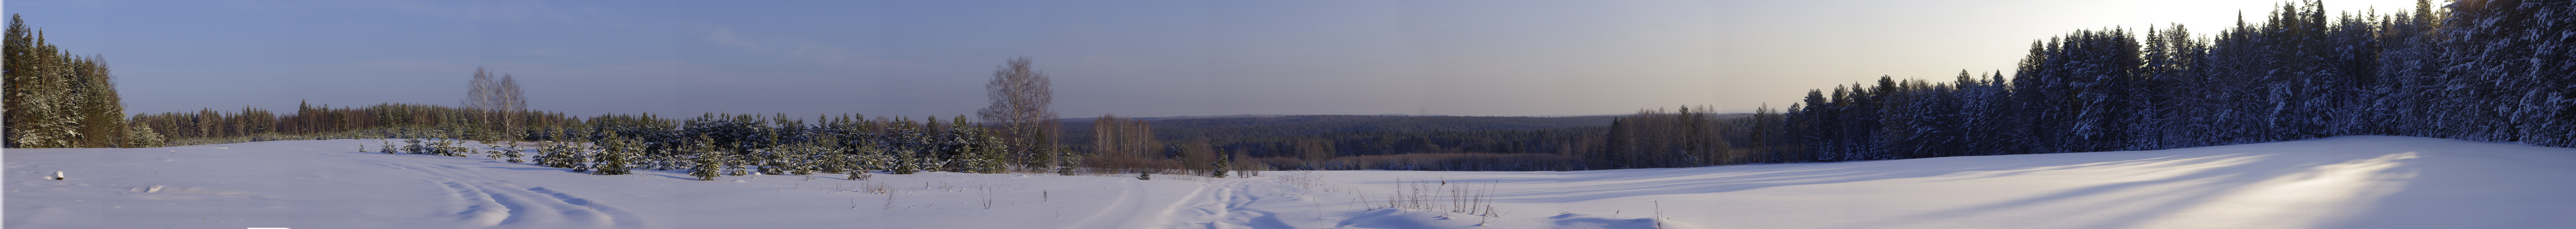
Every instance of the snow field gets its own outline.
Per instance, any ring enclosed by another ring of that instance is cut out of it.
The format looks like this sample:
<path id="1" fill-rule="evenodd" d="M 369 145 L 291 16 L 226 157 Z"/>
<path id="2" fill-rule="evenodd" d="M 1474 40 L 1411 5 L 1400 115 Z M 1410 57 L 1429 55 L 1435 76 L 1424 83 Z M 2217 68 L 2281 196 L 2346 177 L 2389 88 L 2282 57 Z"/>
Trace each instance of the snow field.
<path id="1" fill-rule="evenodd" d="M 2576 164 L 2576 150 L 2413 137 L 2347 136 L 2312 140 L 2166 150 L 1935 158 L 1901 160 L 1555 172 L 1272 171 L 1246 179 L 1157 174 L 1155 180 L 1135 180 L 1132 173 L 1095 175 L 923 173 L 843 180 L 843 174 L 732 176 L 697 182 L 680 171 L 637 170 L 637 174 L 604 176 L 479 158 L 357 152 L 356 145 L 374 146 L 379 140 L 280 141 L 138 149 L 10 149 L 0 154 L 6 165 L 5 225 L 12 228 L 791 228 L 1788 228 L 2576 228 Z M 1451 190 L 1477 191 L 1496 214 L 1454 213 Z M 1427 190 L 1426 209 L 1377 208 L 1404 190 Z M 42 179 L 64 171 L 66 180 Z"/>

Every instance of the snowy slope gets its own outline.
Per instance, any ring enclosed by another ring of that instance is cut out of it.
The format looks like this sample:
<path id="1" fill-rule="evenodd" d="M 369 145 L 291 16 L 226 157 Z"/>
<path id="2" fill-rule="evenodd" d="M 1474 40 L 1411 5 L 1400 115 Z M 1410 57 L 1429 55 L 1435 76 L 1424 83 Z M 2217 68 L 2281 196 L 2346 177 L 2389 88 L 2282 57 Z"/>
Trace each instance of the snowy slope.
<path id="1" fill-rule="evenodd" d="M 2576 150 L 2412 137 L 2350 136 L 2313 140 L 2167 150 L 1936 158 L 1904 160 L 1558 172 L 1273 171 L 1251 178 L 1209 178 L 1158 174 L 1154 180 L 1135 180 L 1132 175 L 1058 176 L 1047 174 L 878 174 L 866 181 L 843 181 L 840 174 L 739 176 L 697 182 L 676 171 L 641 171 L 634 175 L 599 176 L 488 159 L 357 152 L 359 144 L 373 148 L 376 140 L 280 141 L 142 149 L 10 149 L 0 154 L 4 163 L 6 228 L 787 228 L 1462 228 L 1632 228 L 1856 228 L 2576 228 L 2576 176 Z M 1398 179 L 1438 192 L 1464 186 L 1482 190 L 1499 218 L 1455 213 L 1444 195 L 1425 198 L 1436 210 L 1370 208 L 1396 193 Z M 67 173 L 67 180 L 41 179 L 57 171 Z"/>

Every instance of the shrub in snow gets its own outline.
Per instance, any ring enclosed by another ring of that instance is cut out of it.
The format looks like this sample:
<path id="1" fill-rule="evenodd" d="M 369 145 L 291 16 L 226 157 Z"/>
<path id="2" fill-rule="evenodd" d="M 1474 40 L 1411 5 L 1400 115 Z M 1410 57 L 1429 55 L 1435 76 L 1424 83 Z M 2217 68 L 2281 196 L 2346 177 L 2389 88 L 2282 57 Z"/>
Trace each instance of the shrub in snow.
<path id="1" fill-rule="evenodd" d="M 426 154 L 430 151 L 428 147 L 422 145 L 423 141 L 417 138 L 407 138 L 406 144 L 403 148 L 403 152 L 411 154 Z"/>

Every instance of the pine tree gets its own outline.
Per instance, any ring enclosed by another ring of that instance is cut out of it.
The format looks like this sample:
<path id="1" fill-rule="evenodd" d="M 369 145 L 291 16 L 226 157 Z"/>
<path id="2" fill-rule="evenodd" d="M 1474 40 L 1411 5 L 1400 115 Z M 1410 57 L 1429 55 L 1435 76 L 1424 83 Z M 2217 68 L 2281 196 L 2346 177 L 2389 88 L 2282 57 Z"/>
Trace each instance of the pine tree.
<path id="1" fill-rule="evenodd" d="M 598 144 L 606 144 L 604 143 L 594 143 L 590 145 L 574 145 L 567 155 L 559 160 L 566 164 L 572 169 L 571 172 L 582 173 L 588 172 L 596 169 L 596 165 L 591 163 L 592 159 L 597 157 L 604 153 L 597 152 L 604 149 Z"/>
<path id="2" fill-rule="evenodd" d="M 712 181 L 716 177 L 722 176 L 723 164 L 724 162 L 721 155 L 723 151 L 716 148 L 713 144 L 714 139 L 705 135 L 701 135 L 690 150 L 697 154 L 695 160 L 695 165 L 690 168 L 689 176 L 690 175 L 702 181 Z"/>
<path id="3" fill-rule="evenodd" d="M 966 165 L 968 169 L 964 172 L 983 173 L 1004 173 L 1009 165 L 1004 157 L 1008 154 L 1005 141 L 980 128 L 964 127 L 959 130 L 964 133 L 960 134 L 968 140 L 968 144 L 964 144 L 964 151 L 968 152 Z"/>
<path id="4" fill-rule="evenodd" d="M 507 143 L 510 145 L 497 156 L 506 158 L 506 162 L 513 163 L 520 163 L 525 162 L 520 158 L 525 156 L 524 149 L 519 148 L 519 143 L 515 141 Z"/>
<path id="5" fill-rule="evenodd" d="M 404 151 L 409 154 L 427 154 L 431 153 L 430 147 L 423 145 L 423 140 L 416 138 L 408 138 L 404 147 Z"/>
<path id="6" fill-rule="evenodd" d="M 593 157 L 592 167 L 597 169 L 591 174 L 602 175 L 620 175 L 631 174 L 630 158 L 635 156 L 641 149 L 637 143 L 611 132 L 606 139 L 601 141 L 602 153 Z"/>
<path id="7" fill-rule="evenodd" d="M 154 129 L 146 125 L 136 124 L 130 126 L 128 141 L 123 147 L 139 148 L 146 147 L 162 147 L 167 140 L 166 140 L 162 134 L 157 133 Z M 365 152 L 362 148 L 360 152 Z"/>
<path id="8" fill-rule="evenodd" d="M 1059 163 L 1056 169 L 1058 174 L 1066 176 L 1075 175 L 1075 168 L 1082 163 L 1081 161 L 1085 158 L 1081 155 L 1077 155 L 1066 153 L 1060 153 L 1059 158 Z M 1059 150 L 1057 152 L 1063 152 L 1065 151 Z"/>
<path id="9" fill-rule="evenodd" d="M 925 138 L 927 137 L 918 127 L 909 121 L 899 118 L 886 129 L 890 132 L 885 147 L 892 154 L 891 161 L 893 165 L 888 170 L 890 174 L 912 174 L 925 169 L 926 165 L 936 165 L 933 153 L 927 152 L 928 145 Z"/>
<path id="10" fill-rule="evenodd" d="M 495 149 L 486 151 L 485 154 L 488 159 L 496 161 L 508 161 L 504 157 L 509 153 L 503 152 L 511 147 L 516 147 L 514 146 L 507 146 L 503 147 L 496 147 Z"/>
<path id="11" fill-rule="evenodd" d="M 530 156 L 530 163 L 541 166 L 552 167 L 557 167 L 558 159 L 565 147 L 564 143 L 549 140 L 541 142 L 535 154 Z"/>

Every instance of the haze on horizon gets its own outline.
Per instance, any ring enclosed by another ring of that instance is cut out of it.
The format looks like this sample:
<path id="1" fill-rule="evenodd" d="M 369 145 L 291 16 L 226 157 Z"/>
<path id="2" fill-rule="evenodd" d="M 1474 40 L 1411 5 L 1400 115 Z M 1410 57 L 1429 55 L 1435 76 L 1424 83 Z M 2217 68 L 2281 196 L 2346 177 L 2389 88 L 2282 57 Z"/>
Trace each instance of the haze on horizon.
<path id="1" fill-rule="evenodd" d="M 457 104 L 475 67 L 513 75 L 527 91 L 531 109 L 582 115 L 644 112 L 688 116 L 703 112 L 939 116 L 968 114 L 987 105 L 983 86 L 995 67 L 1008 57 L 1029 56 L 1054 79 L 1056 108 L 1064 117 L 1272 114 L 1426 114 L 1500 116 L 1605 114 L 1679 105 L 1711 105 L 1737 113 L 1765 104 L 1782 109 L 1808 90 L 1890 76 L 1945 80 L 1964 70 L 1981 73 L 2012 68 L 2033 41 L 2081 29 L 2161 27 L 2178 22 L 2206 35 L 2244 19 L 2258 22 L 2278 1 L 2066 1 L 1998 0 L 1952 2 L 1855 0 L 1847 1 L 1333 1 L 1261 2 L 1172 1 L 812 1 L 782 3 L 631 1 L 608 3 L 572 1 L 8 1 L 2 11 L 23 16 L 52 43 L 80 55 L 103 54 L 114 69 L 129 113 L 151 113 L 253 107 L 292 109 L 298 101 L 343 106 L 388 103 Z M 2405 11 L 2415 6 L 2413 0 L 2323 1 L 2329 11 Z"/>

